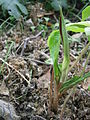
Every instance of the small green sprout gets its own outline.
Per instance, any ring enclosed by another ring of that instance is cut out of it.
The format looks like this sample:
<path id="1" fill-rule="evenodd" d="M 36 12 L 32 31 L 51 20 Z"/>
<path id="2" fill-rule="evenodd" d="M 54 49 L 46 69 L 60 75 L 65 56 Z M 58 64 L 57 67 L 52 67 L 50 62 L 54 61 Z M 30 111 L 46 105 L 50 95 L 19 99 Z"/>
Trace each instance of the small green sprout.
<path id="1" fill-rule="evenodd" d="M 53 68 L 53 72 L 51 72 L 51 76 L 50 90 L 50 107 L 53 111 L 57 112 L 58 106 L 58 101 L 60 96 L 69 89 L 81 82 L 87 78 L 90 77 L 90 72 L 86 73 L 85 72 L 85 65 L 83 72 L 85 74 L 78 76 L 74 76 L 70 79 L 68 78 L 68 74 L 71 70 L 82 57 L 83 53 L 84 55 L 90 45 L 90 22 L 82 21 L 83 22 L 74 23 L 70 23 L 66 25 L 65 26 L 65 21 L 63 15 L 61 7 L 60 10 L 60 17 L 59 30 L 56 30 L 52 31 L 52 32 L 48 38 L 48 39 L 47 43 L 50 51 L 50 58 L 49 60 L 52 64 Z M 88 38 L 88 42 L 89 41 L 85 48 L 81 51 L 81 53 L 77 58 L 76 60 L 70 68 L 70 54 L 69 39 L 67 33 L 67 31 L 81 32 L 85 32 Z M 60 49 L 60 45 L 62 42 L 63 50 L 63 59 L 62 63 L 58 63 L 59 53 Z M 54 81 L 54 89 L 52 86 Z M 88 16 L 85 16 L 85 20 L 86 18 Z M 53 92 L 54 90 L 54 94 Z"/>

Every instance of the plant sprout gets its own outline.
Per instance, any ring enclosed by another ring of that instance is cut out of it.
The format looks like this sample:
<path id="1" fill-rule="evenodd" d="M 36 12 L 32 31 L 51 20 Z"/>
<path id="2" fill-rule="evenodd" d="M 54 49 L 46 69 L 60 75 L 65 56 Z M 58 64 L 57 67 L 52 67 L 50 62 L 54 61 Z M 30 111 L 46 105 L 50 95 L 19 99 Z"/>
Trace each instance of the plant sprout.
<path id="1" fill-rule="evenodd" d="M 50 109 L 55 112 L 57 112 L 58 108 L 58 101 L 59 99 L 62 95 L 64 93 L 69 89 L 76 85 L 87 78 L 90 77 L 90 72 L 84 74 L 79 76 L 74 76 L 70 79 L 68 79 L 68 74 L 76 64 L 81 58 L 83 54 L 85 54 L 88 49 L 88 48 L 90 45 L 90 32 L 88 32 L 90 29 L 90 22 L 82 21 L 83 22 L 74 23 L 70 23 L 66 25 L 65 24 L 63 15 L 61 7 L 60 8 L 60 17 L 59 30 L 54 30 L 50 35 L 47 43 L 49 47 L 51 60 L 52 62 L 51 74 L 50 91 Z M 77 58 L 76 60 L 70 68 L 70 51 L 68 35 L 67 36 L 67 31 L 84 32 L 86 32 L 86 34 L 88 38 L 89 41 L 85 48 L 81 51 L 81 53 Z M 62 41 L 63 49 L 63 54 L 64 54 L 62 63 L 58 63 L 58 61 L 60 46 L 60 45 Z M 85 71 L 85 66 L 83 70 L 83 74 Z M 53 81 L 54 83 L 54 89 L 53 86 Z M 86 15 L 85 18 L 86 20 Z M 90 58 L 90 55 L 89 56 Z"/>

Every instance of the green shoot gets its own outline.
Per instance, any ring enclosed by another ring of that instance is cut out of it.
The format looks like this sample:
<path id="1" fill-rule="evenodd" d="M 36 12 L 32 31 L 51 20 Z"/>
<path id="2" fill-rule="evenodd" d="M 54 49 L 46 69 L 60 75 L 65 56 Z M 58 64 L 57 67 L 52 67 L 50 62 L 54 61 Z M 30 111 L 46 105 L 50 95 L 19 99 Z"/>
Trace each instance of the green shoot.
<path id="1" fill-rule="evenodd" d="M 83 75 L 81 72 L 81 76 L 73 76 L 73 78 L 69 79 L 68 78 L 68 74 L 77 63 L 82 57 L 86 52 L 88 49 L 90 45 L 90 23 L 89 21 L 85 21 L 76 23 L 70 23 L 65 26 L 64 18 L 63 15 L 61 7 L 60 8 L 60 21 L 59 30 L 54 30 L 50 35 L 47 42 L 49 47 L 51 60 L 52 62 L 53 68 L 53 72 L 51 72 L 51 76 L 50 90 L 50 102 L 51 100 L 50 106 L 52 110 L 56 112 L 57 110 L 59 96 L 60 96 L 66 91 L 84 80 L 89 77 L 90 77 L 90 72 L 84 74 L 86 66 L 88 62 L 90 56 L 90 52 L 89 54 L 84 67 L 83 70 Z M 69 67 L 70 59 L 69 40 L 67 35 L 67 31 L 80 32 L 85 32 L 87 37 L 88 37 L 88 41 L 89 41 L 85 48 L 83 48 L 83 49 L 79 55 L 76 60 L 70 68 Z M 60 45 L 62 41 L 63 48 L 63 52 L 64 54 L 62 63 L 59 64 L 58 61 L 60 46 Z M 53 95 L 52 85 L 54 79 L 54 93 Z M 83 11 L 83 19 L 85 19 L 89 16 L 85 16 Z"/>

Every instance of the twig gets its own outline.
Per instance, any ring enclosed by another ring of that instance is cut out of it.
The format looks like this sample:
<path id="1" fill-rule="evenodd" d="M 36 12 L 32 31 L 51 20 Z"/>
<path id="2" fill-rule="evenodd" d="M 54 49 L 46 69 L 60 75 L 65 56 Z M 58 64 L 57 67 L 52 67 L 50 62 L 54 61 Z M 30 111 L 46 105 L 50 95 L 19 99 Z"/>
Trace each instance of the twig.
<path id="1" fill-rule="evenodd" d="M 16 78 L 15 80 L 11 82 L 8 86 L 9 87 L 11 87 L 17 80 Z"/>
<path id="2" fill-rule="evenodd" d="M 24 45 L 22 49 L 20 57 L 21 56 L 23 56 L 24 52 L 25 48 L 26 50 L 26 47 L 28 40 L 27 37 L 24 41 Z"/>
<path id="3" fill-rule="evenodd" d="M 84 68 L 83 69 L 81 73 L 81 76 L 84 74 L 86 66 L 88 63 L 88 61 L 90 57 L 90 53 L 89 53 L 85 62 Z"/>
<path id="4" fill-rule="evenodd" d="M 46 120 L 46 119 L 38 115 L 36 115 L 36 117 L 37 119 Z"/>
<path id="5" fill-rule="evenodd" d="M 84 53 L 85 55 L 85 53 L 87 50 L 90 44 L 90 41 L 86 46 L 86 47 L 82 49 L 81 53 L 77 58 L 75 62 L 73 64 L 69 69 L 68 72 L 71 71 L 71 70 L 77 63 L 81 58 Z"/>
<path id="6" fill-rule="evenodd" d="M 15 53 L 19 52 L 18 51 L 24 43 L 24 41 L 23 41 L 16 51 Z"/>
<path id="7" fill-rule="evenodd" d="M 56 16 L 55 17 L 55 13 L 53 16 L 57 23 L 59 22 Z"/>
<path id="8" fill-rule="evenodd" d="M 78 59 L 71 53 L 70 54 L 74 59 Z"/>
<path id="9" fill-rule="evenodd" d="M 29 40 L 34 39 L 35 39 L 39 36 L 45 31 L 43 30 L 41 31 L 36 35 L 32 37 L 28 37 L 23 41 L 25 42 L 22 42 L 18 49 L 17 48 L 16 54 L 17 52 L 23 44 L 24 44 L 23 48 L 21 52 L 21 56 L 23 56 L 24 51 Z"/>
<path id="10" fill-rule="evenodd" d="M 81 18 L 79 16 L 72 12 L 70 12 L 73 16 L 77 18 L 81 21 Z"/>
<path id="11" fill-rule="evenodd" d="M 17 72 L 28 84 L 30 87 L 30 82 L 25 78 L 23 74 L 22 74 L 11 65 L 6 62 L 1 58 L 0 59 L 2 62 L 3 62 L 8 66 L 14 70 L 16 71 L 14 72 Z"/>
<path id="12" fill-rule="evenodd" d="M 36 35 L 32 37 L 30 37 L 30 39 L 34 39 L 41 35 L 44 31 L 43 29 L 42 31 L 41 31 Z"/>
<path id="13" fill-rule="evenodd" d="M 49 65 L 47 63 L 34 59 L 28 58 L 24 58 L 24 59 L 32 61 L 40 64 L 47 65 Z"/>
<path id="14" fill-rule="evenodd" d="M 49 56 L 42 51 L 36 51 L 48 59 L 51 57 Z"/>

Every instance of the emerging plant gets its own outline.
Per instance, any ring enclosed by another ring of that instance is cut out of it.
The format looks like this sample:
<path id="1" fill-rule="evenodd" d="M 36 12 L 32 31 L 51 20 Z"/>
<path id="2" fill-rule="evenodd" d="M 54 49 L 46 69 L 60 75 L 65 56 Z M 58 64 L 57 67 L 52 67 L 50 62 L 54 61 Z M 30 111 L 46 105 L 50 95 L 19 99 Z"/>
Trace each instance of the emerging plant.
<path id="1" fill-rule="evenodd" d="M 83 54 L 85 54 L 88 49 L 88 48 L 90 44 L 90 22 L 84 21 L 77 23 L 72 23 L 65 25 L 64 19 L 61 7 L 60 8 L 60 21 L 59 30 L 54 30 L 50 35 L 48 39 L 48 44 L 50 52 L 50 54 L 52 62 L 51 74 L 50 89 L 50 109 L 54 111 L 55 112 L 57 112 L 58 106 L 58 101 L 59 99 L 62 95 L 64 93 L 70 88 L 76 85 L 80 82 L 87 78 L 88 77 L 90 77 L 90 72 L 83 74 L 85 71 L 85 68 L 87 64 L 88 60 L 90 56 L 90 52 L 89 54 L 86 61 L 86 64 L 83 69 L 83 73 L 82 72 L 80 76 L 74 76 L 70 79 L 68 79 L 68 75 L 69 71 L 73 68 L 80 59 L 81 58 Z M 67 31 L 72 31 L 77 32 L 85 32 L 88 37 L 89 42 L 88 43 L 85 48 L 81 51 L 81 53 L 77 58 L 75 62 L 74 62 L 72 66 L 70 66 L 70 50 L 68 37 L 67 32 Z M 62 42 L 63 48 L 63 54 L 64 54 L 62 63 L 59 64 L 58 61 L 60 47 L 60 43 Z M 83 20 L 84 20 L 89 16 L 84 14 L 84 10 L 83 12 Z M 53 81 L 54 83 L 54 91 L 53 88 Z M 66 32 L 66 28 L 67 30 Z"/>

